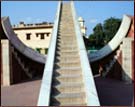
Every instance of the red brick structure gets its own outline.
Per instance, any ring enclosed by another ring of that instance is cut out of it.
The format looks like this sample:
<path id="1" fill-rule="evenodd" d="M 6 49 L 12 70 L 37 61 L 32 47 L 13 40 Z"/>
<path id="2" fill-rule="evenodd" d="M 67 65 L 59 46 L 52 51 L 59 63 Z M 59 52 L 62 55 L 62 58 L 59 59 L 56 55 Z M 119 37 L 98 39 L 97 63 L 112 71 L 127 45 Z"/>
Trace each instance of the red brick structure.
<path id="1" fill-rule="evenodd" d="M 132 21 L 131 25 L 128 35 L 128 37 L 134 38 L 134 32 L 135 34 L 134 29 L 134 16 L 127 15 L 132 19 Z M 134 41 L 132 41 L 132 78 L 134 82 Z"/>
<path id="2" fill-rule="evenodd" d="M 132 21 L 131 25 L 128 35 L 128 37 L 134 37 L 134 16 L 127 15 L 132 19 Z"/>

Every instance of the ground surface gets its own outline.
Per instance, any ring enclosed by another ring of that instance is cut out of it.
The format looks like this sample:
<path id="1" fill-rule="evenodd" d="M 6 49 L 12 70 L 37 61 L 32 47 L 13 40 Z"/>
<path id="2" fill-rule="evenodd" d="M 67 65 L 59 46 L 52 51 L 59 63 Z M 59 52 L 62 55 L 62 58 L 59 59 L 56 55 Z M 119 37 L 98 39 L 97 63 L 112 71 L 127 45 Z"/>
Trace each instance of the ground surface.
<path id="1" fill-rule="evenodd" d="M 133 93 L 133 84 L 127 84 L 121 81 L 117 80 L 109 79 L 98 77 L 96 77 L 95 80 L 96 85 L 100 102 L 102 106 L 130 106 L 132 103 L 132 98 L 134 94 Z M 41 80 L 37 80 L 35 81 L 29 82 L 13 85 L 9 87 L 1 87 L 1 105 L 4 106 L 36 106 L 39 93 L 40 86 L 41 82 Z"/>
<path id="2" fill-rule="evenodd" d="M 23 83 L 15 85 L 13 85 L 9 87 L 2 87 L 1 90 L 1 105 L 4 106 L 35 106 L 37 103 L 38 96 L 40 87 L 41 80 L 35 80 L 37 81 Z"/>
<path id="3" fill-rule="evenodd" d="M 96 78 L 95 79 L 96 86 L 97 88 L 98 94 L 100 101 L 101 105 L 104 106 L 131 106 L 132 104 L 134 92 L 134 84 L 128 84 L 122 81 L 118 80 L 111 79 L 107 78 L 103 78 L 100 77 Z"/>

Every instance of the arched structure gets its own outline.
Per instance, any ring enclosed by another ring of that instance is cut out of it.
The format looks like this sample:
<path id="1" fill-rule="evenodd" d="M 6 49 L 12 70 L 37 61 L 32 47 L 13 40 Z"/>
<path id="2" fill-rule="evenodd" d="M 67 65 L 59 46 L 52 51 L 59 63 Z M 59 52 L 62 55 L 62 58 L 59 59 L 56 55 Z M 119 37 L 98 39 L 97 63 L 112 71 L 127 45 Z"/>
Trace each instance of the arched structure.
<path id="1" fill-rule="evenodd" d="M 14 47 L 21 53 L 32 60 L 40 63 L 44 64 L 46 60 L 46 57 L 43 55 L 42 55 L 39 53 L 28 47 L 20 41 L 14 32 L 10 23 L 9 18 L 10 17 L 3 17 L 1 21 L 2 25 L 2 29 L 3 29 L 5 35 Z"/>
<path id="2" fill-rule="evenodd" d="M 92 62 L 100 60 L 105 57 L 112 53 L 113 51 L 117 49 L 117 48 L 120 44 L 122 41 L 124 37 L 126 37 L 130 27 L 131 22 L 131 18 L 127 17 L 129 16 L 124 15 L 123 18 L 122 22 L 119 29 L 116 34 L 109 43 L 102 48 L 96 52 L 89 54 L 88 53 L 90 62 Z"/>

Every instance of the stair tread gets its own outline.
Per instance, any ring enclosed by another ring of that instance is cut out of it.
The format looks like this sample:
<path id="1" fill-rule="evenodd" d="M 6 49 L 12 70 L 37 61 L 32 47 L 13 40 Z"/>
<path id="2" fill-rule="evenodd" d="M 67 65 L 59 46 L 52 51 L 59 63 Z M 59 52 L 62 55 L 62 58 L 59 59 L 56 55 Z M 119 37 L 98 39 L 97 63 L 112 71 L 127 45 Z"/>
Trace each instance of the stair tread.
<path id="1" fill-rule="evenodd" d="M 73 75 L 69 74 L 71 75 L 64 75 L 58 76 L 54 76 L 54 78 L 77 78 L 83 76 L 80 74 Z"/>
<path id="2" fill-rule="evenodd" d="M 77 93 L 79 92 L 76 93 L 62 93 L 58 95 L 52 95 L 52 97 L 59 98 L 73 98 L 82 97 L 83 96 L 84 98 L 85 94 L 84 92 Z"/>
<path id="3" fill-rule="evenodd" d="M 78 65 L 76 64 L 80 65 L 80 62 L 79 64 L 80 60 L 79 59 L 75 59 L 73 62 L 72 59 L 66 59 L 68 60 L 64 59 L 60 59 L 62 60 L 58 60 L 53 64 L 57 65 L 72 65 L 70 64 Z M 63 66 L 63 67 L 64 67 L 65 66 Z M 71 66 L 71 67 L 72 67 L 73 66 Z"/>
<path id="4" fill-rule="evenodd" d="M 60 56 L 56 56 L 56 58 L 60 58 L 58 57 L 63 58 L 71 58 L 69 59 L 75 58 L 79 58 L 79 56 L 77 55 L 69 55 L 63 56 L 64 55 Z"/>
<path id="5" fill-rule="evenodd" d="M 76 61 L 72 60 L 74 61 L 71 60 L 69 61 L 65 62 L 67 61 L 59 62 L 54 63 L 56 64 L 80 64 L 80 61 Z"/>
<path id="6" fill-rule="evenodd" d="M 56 88 L 65 87 L 73 87 L 71 86 L 78 87 L 82 87 L 83 84 L 84 86 L 83 82 L 77 82 L 75 83 L 73 82 L 69 83 L 71 82 L 68 83 L 64 84 L 66 83 L 56 84 L 51 85 Z"/>
<path id="7" fill-rule="evenodd" d="M 86 102 L 82 103 L 83 102 L 74 102 L 70 103 L 70 102 L 59 104 L 61 103 L 55 102 L 54 104 L 54 101 L 51 105 L 51 106 L 55 105 L 53 106 L 87 106 Z"/>
<path id="8" fill-rule="evenodd" d="M 54 105 L 57 105 L 58 104 L 58 106 L 87 106 L 87 104 L 85 103 L 78 102 L 75 102 L 71 103 L 64 103 L 64 104 L 54 103 Z"/>
<path id="9" fill-rule="evenodd" d="M 79 66 L 79 67 L 70 67 L 70 68 L 69 67 L 62 67 L 62 68 L 57 69 L 57 70 L 80 70 L 82 68 Z M 55 70 L 56 70 L 56 69 Z"/>

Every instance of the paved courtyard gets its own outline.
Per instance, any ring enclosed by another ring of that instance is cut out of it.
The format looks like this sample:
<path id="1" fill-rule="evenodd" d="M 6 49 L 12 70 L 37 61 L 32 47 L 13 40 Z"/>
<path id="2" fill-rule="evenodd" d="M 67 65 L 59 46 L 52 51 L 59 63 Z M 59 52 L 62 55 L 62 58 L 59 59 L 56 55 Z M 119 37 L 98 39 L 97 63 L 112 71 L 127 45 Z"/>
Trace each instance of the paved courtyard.
<path id="1" fill-rule="evenodd" d="M 132 98 L 134 94 L 133 93 L 133 84 L 127 84 L 121 81 L 117 80 L 110 79 L 106 78 L 96 77 L 95 80 L 96 85 L 99 97 L 100 98 L 100 102 L 102 106 L 130 106 L 132 103 Z M 36 106 L 37 101 L 40 87 L 41 80 L 34 80 L 36 81 L 29 82 L 13 85 L 9 87 L 1 87 L 1 105 L 4 106 Z"/>

